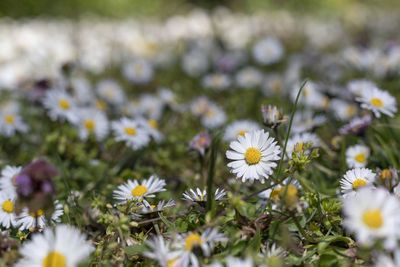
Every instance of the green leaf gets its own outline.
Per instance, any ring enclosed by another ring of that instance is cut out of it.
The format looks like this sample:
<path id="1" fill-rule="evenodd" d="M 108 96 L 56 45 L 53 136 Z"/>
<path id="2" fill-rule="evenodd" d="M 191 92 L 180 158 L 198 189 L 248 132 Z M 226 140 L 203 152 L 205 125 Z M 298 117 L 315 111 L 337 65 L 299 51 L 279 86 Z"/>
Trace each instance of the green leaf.
<path id="1" fill-rule="evenodd" d="M 125 250 L 126 254 L 130 256 L 141 254 L 146 251 L 148 251 L 147 247 L 143 244 L 137 244 L 139 245 L 134 245 L 126 247 Z"/>

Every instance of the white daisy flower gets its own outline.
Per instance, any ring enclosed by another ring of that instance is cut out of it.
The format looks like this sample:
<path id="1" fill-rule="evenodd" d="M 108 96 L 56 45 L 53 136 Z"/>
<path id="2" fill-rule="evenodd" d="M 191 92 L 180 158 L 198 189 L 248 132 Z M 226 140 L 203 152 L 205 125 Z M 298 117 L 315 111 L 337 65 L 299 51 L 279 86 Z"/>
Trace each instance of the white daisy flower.
<path id="1" fill-rule="evenodd" d="M 275 38 L 270 37 L 262 40 L 261 40 L 255 44 L 252 51 L 254 59 L 259 63 L 263 65 L 269 65 L 277 62 L 282 58 L 284 51 L 283 47 L 279 40 Z"/>
<path id="2" fill-rule="evenodd" d="M 73 94 L 76 100 L 79 104 L 86 104 L 91 102 L 94 97 L 91 84 L 90 84 L 89 80 L 83 77 L 74 77 L 71 79 L 71 83 L 73 90 Z"/>
<path id="3" fill-rule="evenodd" d="M 177 206 L 174 200 L 170 200 L 166 202 L 164 201 L 165 200 L 159 201 L 157 205 L 152 205 L 145 200 L 143 202 L 143 207 L 141 211 L 140 210 L 140 214 L 147 214 L 155 212 L 162 212 L 165 208 Z"/>
<path id="4" fill-rule="evenodd" d="M 159 88 L 157 92 L 157 93 L 159 97 L 164 103 L 164 104 L 168 104 L 169 106 L 173 107 L 177 104 L 176 101 L 176 96 L 174 92 L 167 88 Z"/>
<path id="5" fill-rule="evenodd" d="M 220 126 L 225 123 L 226 119 L 226 115 L 223 109 L 219 106 L 215 104 L 212 103 L 208 105 L 208 108 L 201 118 L 201 124 L 205 127 L 210 129 L 214 129 Z"/>
<path id="6" fill-rule="evenodd" d="M 143 115 L 153 120 L 159 120 L 162 116 L 164 107 L 164 103 L 162 99 L 159 97 L 155 95 L 148 94 L 144 94 L 140 96 L 139 103 L 139 109 Z M 136 115 L 138 114 L 133 114 Z"/>
<path id="7" fill-rule="evenodd" d="M 21 116 L 16 112 L 14 112 L 3 109 L 4 110 L 0 110 L 0 134 L 2 134 L 8 137 L 12 136 L 17 132 L 25 133 L 28 129 L 28 127 L 23 121 Z"/>
<path id="8" fill-rule="evenodd" d="M 287 156 L 291 159 L 292 158 L 292 154 L 295 149 L 296 145 L 298 145 L 299 152 L 303 150 L 303 145 L 307 143 L 312 143 L 312 148 L 314 148 L 319 147 L 320 143 L 319 137 L 316 134 L 312 133 L 308 133 L 307 132 L 303 133 L 297 134 L 292 137 L 289 138 L 287 143 L 286 152 Z M 307 155 L 311 152 L 308 150 L 303 152 Z"/>
<path id="9" fill-rule="evenodd" d="M 371 110 L 377 118 L 380 118 L 381 114 L 382 113 L 391 117 L 397 112 L 397 106 L 396 99 L 386 91 L 377 88 L 373 88 L 367 92 L 363 92 L 359 98 L 356 98 L 357 101 L 361 102 L 361 107 L 365 109 Z"/>
<path id="10" fill-rule="evenodd" d="M 76 123 L 79 117 L 75 110 L 76 106 L 74 99 L 68 93 L 63 90 L 52 89 L 45 92 L 45 96 L 43 100 L 43 104 L 48 111 L 49 117 L 54 121 L 58 119 L 62 121 L 66 119 L 70 122 Z"/>
<path id="11" fill-rule="evenodd" d="M 9 165 L 5 166 L 1 172 L 0 181 L 0 191 L 4 191 L 13 195 L 16 195 L 16 186 L 15 179 L 18 175 L 22 169 L 22 167 L 12 166 Z"/>
<path id="12" fill-rule="evenodd" d="M 194 202 L 206 202 L 207 200 L 207 193 L 206 189 L 202 190 L 199 189 L 201 188 L 196 188 L 196 190 L 190 189 L 188 190 L 190 191 L 185 191 L 183 194 L 183 200 L 186 200 Z M 215 192 L 215 197 L 213 198 L 217 201 L 223 200 L 226 194 L 226 192 L 223 188 L 222 190 L 218 188 L 217 188 Z"/>
<path id="13" fill-rule="evenodd" d="M 252 259 L 250 258 L 243 259 L 231 256 L 228 256 L 226 259 L 226 263 L 225 265 L 219 262 L 214 262 L 211 264 L 207 266 L 210 267 L 225 267 L 223 266 L 230 267 L 253 267 L 255 266 Z"/>
<path id="14" fill-rule="evenodd" d="M 143 147 L 147 146 L 150 141 L 150 137 L 147 130 L 135 120 L 129 119 L 124 117 L 117 121 L 112 122 L 112 128 L 116 136 L 116 141 L 124 141 L 128 147 L 130 147 L 135 150 L 139 149 Z"/>
<path id="15" fill-rule="evenodd" d="M 375 264 L 372 266 L 377 267 L 396 267 L 400 266 L 400 250 L 398 249 L 396 249 L 393 254 L 394 254 L 394 258 L 393 258 L 386 254 L 380 253 L 378 255 Z"/>
<path id="16" fill-rule="evenodd" d="M 370 150 L 367 146 L 361 145 L 355 145 L 347 148 L 346 153 L 346 162 L 349 168 L 356 168 L 365 167 L 367 164 L 368 159 L 370 154 Z"/>
<path id="17" fill-rule="evenodd" d="M 262 89 L 263 93 L 267 96 L 275 95 L 282 92 L 284 82 L 282 78 L 279 74 L 274 73 L 266 76 Z"/>
<path id="18" fill-rule="evenodd" d="M 364 168 L 354 168 L 356 169 L 348 170 L 346 173 L 340 181 L 341 191 L 341 192 L 344 198 L 355 195 L 357 190 L 362 187 L 365 186 L 371 186 L 375 180 L 375 173 L 373 173 L 370 169 Z"/>
<path id="19" fill-rule="evenodd" d="M 376 85 L 374 82 L 367 80 L 353 80 L 349 82 L 348 81 L 347 88 L 354 96 L 359 97 L 363 94 L 361 93 L 369 93 L 372 89 L 376 87 Z"/>
<path id="20" fill-rule="evenodd" d="M 343 208 L 344 218 L 343 223 L 346 229 L 350 232 L 355 233 L 356 241 L 363 245 L 370 246 L 378 239 L 383 239 L 385 249 L 392 249 L 396 248 L 399 237 L 398 228 L 400 224 L 400 204 L 398 199 L 383 188 L 360 188 L 356 195 L 343 199 Z"/>
<path id="21" fill-rule="evenodd" d="M 349 103 L 345 101 L 338 99 L 334 99 L 330 101 L 330 108 L 337 118 L 344 121 L 348 120 L 354 117 L 357 113 L 357 106 L 353 103 Z"/>
<path id="22" fill-rule="evenodd" d="M 137 180 L 129 180 L 123 184 L 118 186 L 118 190 L 113 190 L 113 198 L 117 200 L 119 204 L 124 204 L 128 200 L 141 200 L 145 198 L 150 198 L 155 197 L 155 193 L 167 190 L 164 188 L 166 185 L 165 180 L 159 179 L 156 175 L 152 175 L 149 179 L 145 179 L 139 183 Z"/>
<path id="23" fill-rule="evenodd" d="M 142 253 L 144 256 L 152 259 L 157 260 L 158 264 L 162 267 L 173 267 L 178 260 L 181 253 L 180 251 L 171 251 L 170 248 L 170 243 L 169 241 L 165 241 L 163 237 L 159 235 L 151 239 L 147 240 L 146 239 L 146 243 L 151 249 L 151 251 Z"/>
<path id="24" fill-rule="evenodd" d="M 311 81 L 310 81 L 308 82 L 307 82 L 303 89 L 298 102 L 306 106 L 307 107 L 309 107 L 317 109 L 326 109 L 329 105 L 329 98 L 324 95 L 320 90 L 319 85 Z M 291 96 L 291 98 L 293 102 L 294 102 L 297 96 L 300 85 L 301 84 L 297 83 L 292 87 Z"/>
<path id="25" fill-rule="evenodd" d="M 82 234 L 79 230 L 73 227 L 65 225 L 59 225 L 54 229 L 47 229 L 42 233 L 33 235 L 32 240 L 23 244 L 19 251 L 22 257 L 22 259 L 14 266 L 19 267 L 31 267 L 54 266 L 76 267 L 80 263 L 86 259 L 94 249 L 92 245 L 89 242 L 85 241 L 86 235 Z"/>
<path id="26" fill-rule="evenodd" d="M 16 226 L 16 217 L 14 209 L 16 196 L 12 194 L 7 193 L 4 191 L 0 191 L 0 206 L 1 204 L 0 211 L 0 225 L 8 229 L 12 226 Z"/>
<path id="27" fill-rule="evenodd" d="M 221 73 L 212 73 L 214 74 L 209 74 L 204 77 L 202 82 L 203 86 L 203 87 L 213 89 L 219 91 L 227 89 L 231 84 L 231 80 L 229 76 L 227 74 Z"/>
<path id="28" fill-rule="evenodd" d="M 241 178 L 244 183 L 248 179 L 252 184 L 255 180 L 259 180 L 262 184 L 273 172 L 273 170 L 277 165 L 276 161 L 280 159 L 281 148 L 277 144 L 274 138 L 270 137 L 268 132 L 264 132 L 264 130 L 260 130 L 247 133 L 245 133 L 245 136 L 238 135 L 238 140 L 230 143 L 230 148 L 233 149 L 226 152 L 227 159 L 234 160 L 227 165 L 231 168 L 231 172 L 235 174 L 237 178 Z"/>
<path id="29" fill-rule="evenodd" d="M 193 248 L 200 247 L 203 253 L 206 257 L 210 256 L 211 252 L 214 248 L 216 242 L 225 242 L 229 240 L 222 234 L 218 232 L 218 229 L 214 228 L 207 228 L 201 235 L 194 232 L 190 232 L 186 234 L 179 235 L 177 240 L 176 245 L 181 253 L 177 262 L 175 262 L 176 266 L 180 266 L 185 267 L 190 266 L 199 267 L 199 263 L 197 257 L 193 251 Z"/>
<path id="30" fill-rule="evenodd" d="M 18 229 L 22 231 L 25 230 L 37 227 L 40 229 L 47 228 L 45 227 L 49 225 L 48 219 L 47 221 L 44 214 L 44 211 L 40 209 L 35 212 L 30 212 L 26 209 L 24 209 L 21 214 L 17 217 L 17 225 Z M 61 221 L 61 217 L 64 213 L 63 209 L 63 205 L 59 204 L 57 200 L 54 203 L 55 209 L 50 219 L 51 223 L 57 223 Z M 37 221 L 37 226 L 36 224 Z"/>
<path id="31" fill-rule="evenodd" d="M 326 120 L 326 116 L 322 115 L 315 115 L 313 114 L 315 113 L 310 110 L 306 110 L 301 112 L 296 112 L 293 118 L 293 121 L 291 131 L 293 134 L 297 134 L 303 132 L 309 131 L 318 126 L 323 124 Z"/>
<path id="32" fill-rule="evenodd" d="M 96 109 L 89 108 L 87 109 L 80 109 L 79 111 L 80 117 L 79 115 L 79 120 L 77 124 L 79 132 L 79 136 L 81 140 L 86 141 L 91 133 L 96 137 L 96 140 L 101 141 L 106 137 L 109 131 L 109 126 L 107 118 L 104 113 Z"/>
<path id="33" fill-rule="evenodd" d="M 107 80 L 102 80 L 98 83 L 96 88 L 98 93 L 99 97 L 107 102 L 116 106 L 119 106 L 123 104 L 125 100 L 125 95 L 123 90 L 119 83 L 115 81 L 110 79 L 105 79 Z"/>
<path id="34" fill-rule="evenodd" d="M 158 127 L 158 123 L 156 120 L 152 120 L 152 119 L 147 120 L 143 118 L 137 118 L 138 123 L 145 129 L 146 129 L 151 138 L 153 138 L 155 142 L 159 143 L 160 142 L 164 139 L 164 135 L 159 131 Z"/>
<path id="35" fill-rule="evenodd" d="M 182 68 L 184 72 L 188 75 L 192 77 L 197 77 L 205 73 L 207 70 L 209 66 L 207 55 L 202 52 L 199 50 L 192 50 L 184 55 L 182 59 Z"/>
<path id="36" fill-rule="evenodd" d="M 143 59 L 137 59 L 123 66 L 123 74 L 125 78 L 134 84 L 146 84 L 152 80 L 154 73 L 153 68 L 149 62 Z"/>
<path id="37" fill-rule="evenodd" d="M 231 141 L 236 140 L 237 136 L 240 135 L 244 136 L 245 132 L 250 132 L 261 129 L 260 125 L 258 123 L 248 120 L 241 120 L 233 122 L 226 127 L 223 139 L 226 141 Z"/>
<path id="38" fill-rule="evenodd" d="M 203 96 L 201 96 L 191 101 L 190 108 L 191 113 L 196 116 L 200 116 L 206 113 L 209 107 L 212 103 L 207 97 Z"/>
<path id="39" fill-rule="evenodd" d="M 248 66 L 242 69 L 236 73 L 236 77 L 235 77 L 237 85 L 240 88 L 249 89 L 253 89 L 261 85 L 261 84 L 263 80 L 263 75 L 261 71 L 254 67 Z"/>

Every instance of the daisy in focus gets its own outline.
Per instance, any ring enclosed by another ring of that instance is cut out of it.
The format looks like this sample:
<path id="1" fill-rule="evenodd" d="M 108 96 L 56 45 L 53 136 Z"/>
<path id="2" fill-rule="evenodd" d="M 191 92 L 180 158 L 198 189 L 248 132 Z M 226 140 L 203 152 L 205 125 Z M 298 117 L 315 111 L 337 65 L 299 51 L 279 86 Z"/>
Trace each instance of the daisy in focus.
<path id="1" fill-rule="evenodd" d="M 113 198 L 117 200 L 119 204 L 124 204 L 128 200 L 141 200 L 145 198 L 150 198 L 155 197 L 155 193 L 167 190 L 164 188 L 166 185 L 165 180 L 161 179 L 154 175 L 152 175 L 149 179 L 145 179 L 140 183 L 136 180 L 129 180 L 123 184 L 118 186 L 118 189 L 113 191 Z"/>
<path id="2" fill-rule="evenodd" d="M 146 201 L 143 201 L 143 207 L 141 211 L 140 210 L 140 214 L 147 214 L 157 212 L 161 212 L 166 208 L 177 206 L 174 200 L 170 200 L 166 202 L 163 200 L 161 201 L 159 201 L 157 205 L 152 205 Z"/>
<path id="3" fill-rule="evenodd" d="M 365 167 L 367 164 L 368 158 L 370 154 L 370 150 L 367 146 L 361 145 L 355 145 L 347 148 L 346 153 L 346 162 L 349 168 L 358 168 Z"/>
<path id="4" fill-rule="evenodd" d="M 82 234 L 79 230 L 73 227 L 65 225 L 58 225 L 54 231 L 51 229 L 47 229 L 41 234 L 36 234 L 33 236 L 31 241 L 24 243 L 19 252 L 23 258 L 14 266 L 19 267 L 26 267 L 59 266 L 72 267 L 76 266 L 87 258 L 94 249 L 92 245 L 89 242 L 85 241 L 86 235 Z"/>
<path id="5" fill-rule="evenodd" d="M 276 161 L 280 159 L 281 150 L 274 138 L 270 137 L 268 132 L 264 132 L 264 129 L 247 133 L 243 136 L 239 135 L 236 141 L 230 142 L 230 148 L 233 149 L 226 152 L 226 157 L 232 161 L 228 163 L 228 167 L 231 168 L 231 172 L 235 174 L 237 178 L 242 179 L 242 183 L 248 180 L 253 184 L 254 180 L 258 180 L 262 183 L 274 172 L 271 170 L 277 166 Z"/>
<path id="6" fill-rule="evenodd" d="M 247 120 L 240 120 L 229 124 L 226 128 L 225 131 L 223 139 L 226 141 L 231 141 L 236 140 L 238 135 L 242 135 L 243 137 L 246 132 L 250 132 L 258 130 L 262 129 L 261 128 L 259 124 L 253 121 Z"/>
<path id="7" fill-rule="evenodd" d="M 15 196 L 6 192 L 7 191 L 1 191 L 0 194 L 0 225 L 7 229 L 8 229 L 12 226 L 16 226 L 16 217 L 14 208 L 15 204 Z"/>
<path id="8" fill-rule="evenodd" d="M 142 148 L 148 145 L 150 141 L 150 137 L 148 132 L 138 121 L 130 119 L 124 117 L 117 121 L 112 122 L 112 128 L 116 136 L 116 141 L 124 141 L 127 146 L 135 150 Z"/>
<path id="9" fill-rule="evenodd" d="M 346 229 L 351 233 L 355 233 L 356 241 L 362 245 L 371 246 L 377 239 L 382 239 L 385 249 L 394 249 L 396 246 L 399 238 L 398 229 L 400 222 L 400 205 L 399 200 L 385 189 L 381 188 L 371 189 L 373 188 L 361 188 L 356 195 L 343 199 L 343 212 L 345 217 L 343 223 Z"/>
<path id="10" fill-rule="evenodd" d="M 376 88 L 371 89 L 373 90 L 363 91 L 360 97 L 355 99 L 361 103 L 361 108 L 367 109 L 372 111 L 377 118 L 380 118 L 382 113 L 392 118 L 397 111 L 397 106 L 396 99 L 386 91 L 381 90 Z"/>
<path id="11" fill-rule="evenodd" d="M 354 168 L 356 169 L 348 170 L 346 173 L 340 181 L 341 191 L 344 198 L 355 195 L 357 190 L 362 187 L 367 186 L 371 186 L 375 180 L 376 175 L 370 169 L 364 168 Z"/>
<path id="12" fill-rule="evenodd" d="M 200 190 L 200 188 L 196 188 L 195 190 L 193 189 L 189 189 L 189 191 L 185 191 L 183 194 L 183 198 L 181 199 L 194 202 L 206 202 L 207 200 L 207 192 L 204 188 L 204 190 Z M 222 190 L 218 188 L 217 188 L 215 192 L 215 197 L 213 198 L 217 201 L 223 200 L 225 195 L 226 195 L 226 192 L 223 188 Z"/>

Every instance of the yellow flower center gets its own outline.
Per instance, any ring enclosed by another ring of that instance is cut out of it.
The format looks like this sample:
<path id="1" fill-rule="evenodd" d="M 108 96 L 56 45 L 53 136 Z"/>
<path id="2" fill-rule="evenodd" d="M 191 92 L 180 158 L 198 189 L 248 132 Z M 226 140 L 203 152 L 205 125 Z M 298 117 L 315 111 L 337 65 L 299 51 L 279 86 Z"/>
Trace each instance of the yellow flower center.
<path id="1" fill-rule="evenodd" d="M 96 107 L 101 110 L 104 110 L 106 107 L 106 103 L 104 101 L 100 100 L 99 99 L 96 103 Z"/>
<path id="2" fill-rule="evenodd" d="M 383 221 L 382 214 L 380 210 L 368 210 L 363 213 L 362 219 L 365 224 L 370 228 L 374 229 L 378 229 L 383 225 Z"/>
<path id="3" fill-rule="evenodd" d="M 157 129 L 158 127 L 158 123 L 154 120 L 148 120 L 148 125 L 152 127 L 153 128 Z"/>
<path id="4" fill-rule="evenodd" d="M 366 185 L 367 184 L 365 180 L 360 179 L 356 179 L 353 183 L 353 188 L 354 190 L 358 189 L 358 188 Z"/>
<path id="5" fill-rule="evenodd" d="M 2 207 L 3 211 L 8 213 L 12 213 L 14 209 L 14 206 L 12 202 L 13 201 L 7 200 L 3 202 Z"/>
<path id="6" fill-rule="evenodd" d="M 204 241 L 202 239 L 200 235 L 195 233 L 191 233 L 186 237 L 185 244 L 185 249 L 186 251 L 190 251 L 192 250 L 194 246 L 202 245 Z"/>
<path id="7" fill-rule="evenodd" d="M 139 185 L 135 187 L 131 192 L 132 196 L 136 197 L 140 197 L 144 195 L 147 191 L 147 187 L 146 187 L 142 185 Z"/>
<path id="8" fill-rule="evenodd" d="M 68 101 L 64 99 L 60 99 L 58 103 L 61 108 L 65 110 L 69 109 L 70 106 Z"/>
<path id="9" fill-rule="evenodd" d="M 84 122 L 84 127 L 88 130 L 92 131 L 94 128 L 95 124 L 93 120 L 89 119 Z"/>
<path id="10" fill-rule="evenodd" d="M 7 115 L 5 116 L 4 117 L 4 122 L 8 124 L 13 124 L 15 120 L 14 118 L 15 117 L 11 115 Z"/>
<path id="11" fill-rule="evenodd" d="M 273 189 L 273 190 L 270 195 L 270 198 L 274 200 L 278 200 L 280 199 L 279 194 L 282 189 L 283 188 L 277 188 Z"/>
<path id="12" fill-rule="evenodd" d="M 380 178 L 383 179 L 390 179 L 392 178 L 392 174 L 390 170 L 388 169 L 384 169 L 381 173 Z"/>
<path id="13" fill-rule="evenodd" d="M 249 148 L 248 148 L 245 154 L 245 159 L 248 164 L 251 165 L 259 163 L 259 162 L 261 158 L 261 152 L 257 149 L 253 147 Z"/>
<path id="14" fill-rule="evenodd" d="M 130 127 L 126 127 L 125 129 L 125 133 L 132 136 L 136 135 L 136 130 L 134 128 Z"/>
<path id="15" fill-rule="evenodd" d="M 173 267 L 176 262 L 177 262 L 179 258 L 177 258 L 179 257 L 175 258 L 171 260 L 170 260 L 167 262 L 168 266 L 169 267 Z"/>
<path id="16" fill-rule="evenodd" d="M 43 215 L 44 211 L 41 209 L 40 209 L 35 212 L 31 212 L 28 214 L 32 217 L 36 217 L 37 218 Z"/>
<path id="17" fill-rule="evenodd" d="M 363 153 L 359 153 L 361 154 L 357 154 L 355 157 L 355 160 L 360 163 L 364 163 L 366 159 L 364 154 Z"/>
<path id="18" fill-rule="evenodd" d="M 67 266 L 66 261 L 66 259 L 64 255 L 56 251 L 51 251 L 53 252 L 48 253 L 46 257 L 43 259 L 42 266 L 45 267 L 63 267 Z"/>
<path id="19" fill-rule="evenodd" d="M 237 131 L 236 135 L 246 136 L 245 135 L 246 131 L 244 130 L 239 130 L 241 131 Z"/>
<path id="20" fill-rule="evenodd" d="M 377 98 L 372 98 L 370 101 L 373 106 L 378 107 L 382 107 L 383 105 L 383 101 Z"/>
<path id="21" fill-rule="evenodd" d="M 349 106 L 346 111 L 347 115 L 349 116 L 353 116 L 355 113 L 355 108 L 353 106 Z"/>

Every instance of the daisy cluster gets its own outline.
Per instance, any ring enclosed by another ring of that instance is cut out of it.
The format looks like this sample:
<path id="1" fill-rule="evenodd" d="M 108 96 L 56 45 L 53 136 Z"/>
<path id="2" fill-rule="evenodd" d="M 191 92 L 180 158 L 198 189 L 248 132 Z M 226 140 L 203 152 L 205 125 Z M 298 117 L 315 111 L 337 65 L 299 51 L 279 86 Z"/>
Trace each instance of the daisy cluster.
<path id="1" fill-rule="evenodd" d="M 83 20 L 77 24 L 67 21 L 28 20 L 21 22 L 0 21 L 0 265 L 62 267 L 73 267 L 85 264 L 93 266 L 261 266 L 270 267 L 301 266 L 400 266 L 400 151 L 398 110 L 400 67 L 400 46 L 396 35 L 400 22 L 397 16 L 360 9 L 357 14 L 321 19 L 281 12 L 244 15 L 222 8 L 207 11 L 197 10 L 160 20 L 131 20 L 121 21 Z M 34 176 L 26 174 L 36 162 Z"/>

